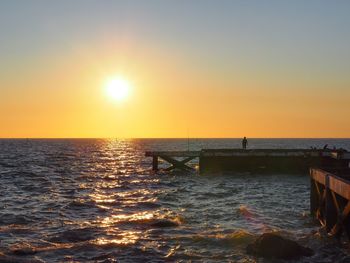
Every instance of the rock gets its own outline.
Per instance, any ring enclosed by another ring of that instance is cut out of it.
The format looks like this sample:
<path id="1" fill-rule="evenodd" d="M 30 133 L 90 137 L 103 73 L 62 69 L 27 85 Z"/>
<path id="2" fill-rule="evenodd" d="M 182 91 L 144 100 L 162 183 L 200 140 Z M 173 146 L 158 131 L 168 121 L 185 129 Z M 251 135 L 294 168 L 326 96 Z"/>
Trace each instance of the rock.
<path id="1" fill-rule="evenodd" d="M 66 230 L 57 234 L 49 239 L 50 242 L 60 243 L 71 242 L 81 242 L 90 240 L 94 238 L 94 233 L 95 229 L 93 228 L 82 228 L 80 229 L 76 229 Z"/>
<path id="2" fill-rule="evenodd" d="M 37 250 L 31 247 L 25 247 L 27 248 L 23 248 L 13 249 L 12 252 L 14 255 L 24 256 L 27 255 L 33 255 L 37 253 Z"/>
<path id="3" fill-rule="evenodd" d="M 265 233 L 257 238 L 254 243 L 247 245 L 247 253 L 249 254 L 267 258 L 288 259 L 297 259 L 304 256 L 312 256 L 314 253 L 310 248 L 304 247 L 300 245 L 296 242 L 282 237 L 276 234 L 272 233 Z"/>
<path id="4" fill-rule="evenodd" d="M 163 219 L 159 219 L 161 220 L 157 220 L 157 221 L 152 223 L 151 226 L 153 227 L 160 228 L 173 227 L 177 227 L 179 224 L 176 222 L 171 220 Z"/>
<path id="5" fill-rule="evenodd" d="M 39 259 L 24 259 L 19 257 L 11 256 L 6 255 L 2 253 L 0 253 L 0 263 L 45 263 L 45 262 Z"/>

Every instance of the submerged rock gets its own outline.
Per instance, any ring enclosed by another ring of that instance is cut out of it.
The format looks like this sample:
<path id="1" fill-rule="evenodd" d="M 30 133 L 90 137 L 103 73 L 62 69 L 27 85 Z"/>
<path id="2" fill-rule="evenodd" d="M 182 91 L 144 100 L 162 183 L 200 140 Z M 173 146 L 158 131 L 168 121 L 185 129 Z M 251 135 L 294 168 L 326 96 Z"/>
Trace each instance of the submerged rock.
<path id="1" fill-rule="evenodd" d="M 34 248 L 30 247 L 27 247 L 23 248 L 17 248 L 12 250 L 12 253 L 15 255 L 23 256 L 28 255 L 33 255 L 37 253 L 37 250 Z"/>
<path id="2" fill-rule="evenodd" d="M 82 228 L 80 229 L 76 229 L 66 230 L 57 234 L 49 239 L 50 242 L 62 243 L 69 242 L 81 242 L 90 240 L 94 238 L 94 234 L 96 230 L 97 229 L 91 228 Z"/>
<path id="3" fill-rule="evenodd" d="M 249 254 L 267 258 L 290 259 L 297 259 L 304 256 L 312 256 L 314 253 L 310 248 L 304 247 L 300 245 L 296 242 L 282 237 L 276 234 L 272 233 L 265 233 L 257 238 L 254 243 L 247 245 L 247 253 Z"/>
<path id="4" fill-rule="evenodd" d="M 179 224 L 177 222 L 170 220 L 164 219 L 161 219 L 157 220 L 158 221 L 152 223 L 151 226 L 153 227 L 160 228 L 173 227 L 177 227 Z"/>
<path id="5" fill-rule="evenodd" d="M 18 258 L 20 257 L 6 255 L 2 253 L 0 253 L 0 263 L 43 263 L 45 262 L 39 259 L 32 259 Z"/>

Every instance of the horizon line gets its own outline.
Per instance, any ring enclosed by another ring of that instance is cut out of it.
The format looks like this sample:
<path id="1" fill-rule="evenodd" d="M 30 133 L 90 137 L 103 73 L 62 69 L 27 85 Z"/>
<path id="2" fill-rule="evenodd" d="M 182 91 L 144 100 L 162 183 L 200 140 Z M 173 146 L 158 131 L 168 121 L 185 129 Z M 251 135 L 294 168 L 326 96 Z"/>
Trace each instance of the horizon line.
<path id="1" fill-rule="evenodd" d="M 125 140 L 149 139 L 242 139 L 244 136 L 240 137 L 0 137 L 0 140 L 17 140 L 15 139 L 22 140 L 31 139 L 36 140 L 34 139 L 41 140 L 48 140 L 53 139 L 51 140 L 57 139 L 55 140 L 72 139 L 103 139 L 108 140 L 112 139 Z M 350 137 L 246 137 L 249 139 L 350 139 Z"/>

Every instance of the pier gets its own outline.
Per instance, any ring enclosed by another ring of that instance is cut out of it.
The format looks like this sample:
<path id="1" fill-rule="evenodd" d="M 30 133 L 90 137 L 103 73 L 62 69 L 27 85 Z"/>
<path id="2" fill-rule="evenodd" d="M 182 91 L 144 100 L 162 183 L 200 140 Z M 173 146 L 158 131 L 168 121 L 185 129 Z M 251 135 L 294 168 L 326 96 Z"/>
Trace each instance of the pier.
<path id="1" fill-rule="evenodd" d="M 178 169 L 188 171 L 195 170 L 187 163 L 198 157 L 199 174 L 212 173 L 235 172 L 254 172 L 258 173 L 271 172 L 279 172 L 308 173 L 310 167 L 322 167 L 342 169 L 349 167 L 350 153 L 344 150 L 339 150 L 303 149 L 203 149 L 200 151 L 146 151 L 145 156 L 153 158 L 152 163 L 152 168 L 155 172 L 159 170 L 159 158 L 169 163 L 171 166 L 163 170 L 167 171 Z"/>
<path id="2" fill-rule="evenodd" d="M 329 236 L 340 239 L 344 233 L 350 241 L 350 216 L 349 218 L 350 210 L 350 169 L 328 171 L 316 168 L 312 168 L 310 171 L 310 209 L 311 215 L 315 217 L 325 228 Z"/>
<path id="3" fill-rule="evenodd" d="M 148 157 L 152 157 L 152 168 L 155 172 L 159 170 L 159 158 L 169 163 L 169 167 L 162 169 L 166 171 L 177 169 L 188 171 L 196 170 L 187 163 L 198 158 L 199 173 L 204 174 L 209 173 L 213 174 L 225 172 L 256 172 L 260 174 L 266 172 L 289 172 L 307 174 L 309 171 L 310 177 L 310 214 L 317 219 L 325 229 L 328 235 L 340 239 L 345 234 L 350 241 L 350 169 L 349 165 L 350 157 L 350 152 L 342 149 L 338 150 L 304 149 L 205 149 L 199 151 L 149 151 L 144 154 Z"/>

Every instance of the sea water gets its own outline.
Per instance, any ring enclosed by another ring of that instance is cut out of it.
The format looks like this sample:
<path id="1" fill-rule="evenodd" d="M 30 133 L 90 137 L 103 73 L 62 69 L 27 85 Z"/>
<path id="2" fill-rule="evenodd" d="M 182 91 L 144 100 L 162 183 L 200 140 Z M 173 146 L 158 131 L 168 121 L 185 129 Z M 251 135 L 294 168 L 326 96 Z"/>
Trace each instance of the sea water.
<path id="1" fill-rule="evenodd" d="M 143 156 L 146 150 L 198 150 L 204 148 L 240 148 L 241 139 L 132 139 L 128 140 L 108 139 L 63 139 L 59 140 L 0 140 L 0 262 L 4 262 L 5 255 L 19 262 L 279 262 L 256 258 L 245 253 L 246 246 L 262 233 L 274 231 L 313 249 L 315 253 L 314 257 L 302 259 L 296 262 L 350 262 L 346 243 L 339 243 L 326 237 L 319 225 L 309 214 L 309 178 L 307 174 L 280 174 L 262 175 L 245 173 L 201 176 L 197 172 L 191 173 L 179 171 L 155 173 L 151 171 L 152 159 Z M 350 139 L 248 139 L 248 148 L 322 148 L 326 143 L 331 147 L 350 149 Z M 163 162 L 159 166 L 164 169 L 168 165 Z M 190 165 L 198 167 L 194 160 Z"/>

